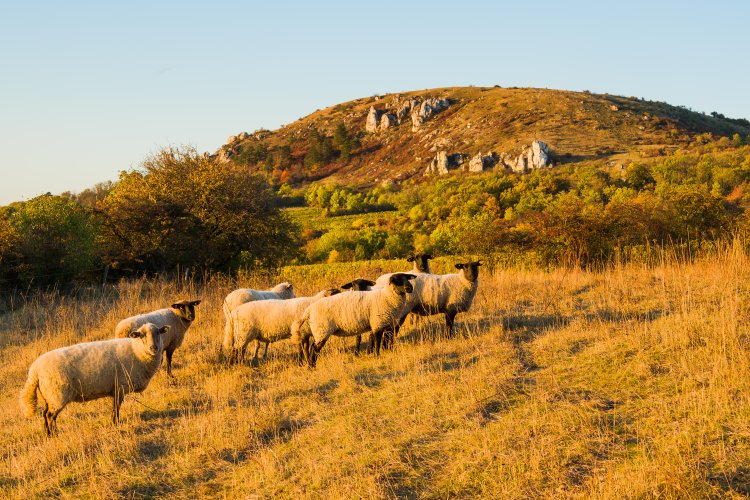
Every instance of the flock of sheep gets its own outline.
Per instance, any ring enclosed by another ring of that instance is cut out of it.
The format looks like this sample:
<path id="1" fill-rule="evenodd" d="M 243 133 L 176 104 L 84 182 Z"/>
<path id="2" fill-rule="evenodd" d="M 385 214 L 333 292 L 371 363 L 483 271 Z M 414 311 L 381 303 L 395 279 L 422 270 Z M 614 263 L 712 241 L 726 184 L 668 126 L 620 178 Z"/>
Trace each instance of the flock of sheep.
<path id="1" fill-rule="evenodd" d="M 383 274 L 374 282 L 358 278 L 336 289 L 324 290 L 313 296 L 295 298 L 291 283 L 282 283 L 267 291 L 239 289 L 228 294 L 223 303 L 225 326 L 222 346 L 228 362 L 239 362 L 244 358 L 248 345 L 255 339 L 256 346 L 253 362 L 257 362 L 260 343 L 265 343 L 264 359 L 270 343 L 290 338 L 299 348 L 299 361 L 313 368 L 319 353 L 331 336 L 357 336 L 357 353 L 360 348 L 362 334 L 371 332 L 370 349 L 379 355 L 381 347 L 390 347 L 409 313 L 423 316 L 445 314 L 446 334 L 452 335 L 455 316 L 469 309 L 477 292 L 479 260 L 456 264 L 457 273 L 432 275 L 429 265 L 430 254 L 417 254 L 406 259 L 414 265 L 409 272 Z M 115 339 L 83 343 L 52 350 L 38 357 L 30 366 L 27 380 L 20 396 L 22 411 L 31 418 L 42 405 L 45 431 L 49 436 L 56 431 L 56 417 L 68 403 L 88 401 L 104 397 L 113 397 L 113 423 L 119 422 L 119 410 L 125 394 L 144 391 L 165 357 L 168 376 L 172 376 L 171 364 L 174 352 L 183 342 L 185 333 L 195 318 L 195 307 L 201 300 L 183 300 L 167 308 L 127 318 L 119 322 L 115 329 Z"/>

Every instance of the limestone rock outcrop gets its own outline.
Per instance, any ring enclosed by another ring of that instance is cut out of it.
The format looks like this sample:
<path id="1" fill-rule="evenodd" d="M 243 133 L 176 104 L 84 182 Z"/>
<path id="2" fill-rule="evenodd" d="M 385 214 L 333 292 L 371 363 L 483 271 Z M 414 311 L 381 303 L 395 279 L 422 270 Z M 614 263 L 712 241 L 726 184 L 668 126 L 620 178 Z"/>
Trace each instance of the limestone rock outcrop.
<path id="1" fill-rule="evenodd" d="M 390 128 L 394 126 L 398 123 L 396 116 L 390 113 L 384 113 L 380 118 L 380 129 L 383 130 Z"/>
<path id="2" fill-rule="evenodd" d="M 367 132 L 374 132 L 378 130 L 379 123 L 381 112 L 373 106 L 371 106 L 367 115 L 366 124 L 365 128 Z"/>
<path id="3" fill-rule="evenodd" d="M 450 106 L 450 102 L 448 99 L 434 98 L 423 100 L 417 107 L 412 107 L 411 113 L 412 125 L 412 130 L 415 131 L 427 120 L 436 114 Z"/>
<path id="4" fill-rule="evenodd" d="M 470 172 L 481 172 L 485 170 L 489 170 L 493 168 L 497 163 L 497 159 L 494 153 L 489 152 L 485 155 L 479 153 L 470 159 L 467 170 Z"/>
<path id="5" fill-rule="evenodd" d="M 468 156 L 461 153 L 448 154 L 446 151 L 438 151 L 435 157 L 428 166 L 425 172 L 425 175 L 437 174 L 442 175 L 449 173 L 450 170 L 454 170 L 462 165 Z"/>

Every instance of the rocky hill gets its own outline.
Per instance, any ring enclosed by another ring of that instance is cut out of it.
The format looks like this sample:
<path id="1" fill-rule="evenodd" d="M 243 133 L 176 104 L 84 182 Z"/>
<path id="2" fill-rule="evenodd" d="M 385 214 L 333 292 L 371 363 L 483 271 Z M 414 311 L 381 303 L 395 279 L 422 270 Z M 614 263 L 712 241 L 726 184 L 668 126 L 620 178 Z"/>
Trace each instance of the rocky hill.
<path id="1" fill-rule="evenodd" d="M 471 171 L 505 168 L 521 171 L 555 164 L 593 160 L 614 169 L 638 158 L 657 158 L 690 143 L 700 134 L 726 136 L 750 134 L 750 122 L 743 119 L 731 119 L 717 113 L 708 115 L 664 103 L 604 94 L 525 88 L 479 87 L 451 87 L 367 97 L 319 110 L 275 131 L 263 130 L 231 136 L 216 154 L 223 160 L 246 164 L 283 182 L 300 183 L 319 181 L 366 187 L 385 182 L 427 178 L 454 170 Z M 304 161 L 313 141 L 332 137 L 342 123 L 349 137 L 356 138 L 356 146 L 350 155 L 332 155 L 319 162 Z"/>

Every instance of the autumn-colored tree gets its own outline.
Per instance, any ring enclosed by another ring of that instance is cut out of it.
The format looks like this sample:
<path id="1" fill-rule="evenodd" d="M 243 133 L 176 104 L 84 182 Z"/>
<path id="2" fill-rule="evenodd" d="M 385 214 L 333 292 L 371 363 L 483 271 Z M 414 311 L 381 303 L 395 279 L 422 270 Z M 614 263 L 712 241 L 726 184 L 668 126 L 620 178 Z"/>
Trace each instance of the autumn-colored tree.
<path id="1" fill-rule="evenodd" d="M 141 169 L 121 173 L 119 183 L 99 205 L 104 224 L 99 241 L 104 254 L 104 261 L 116 267 L 152 271 L 164 271 L 180 266 L 198 266 L 204 269 L 231 270 L 239 264 L 241 256 L 244 265 L 261 266 L 276 265 L 295 253 L 297 229 L 279 211 L 274 202 L 275 198 L 264 179 L 249 172 L 247 167 L 230 164 L 220 164 L 190 147 L 164 149 L 144 161 Z"/>

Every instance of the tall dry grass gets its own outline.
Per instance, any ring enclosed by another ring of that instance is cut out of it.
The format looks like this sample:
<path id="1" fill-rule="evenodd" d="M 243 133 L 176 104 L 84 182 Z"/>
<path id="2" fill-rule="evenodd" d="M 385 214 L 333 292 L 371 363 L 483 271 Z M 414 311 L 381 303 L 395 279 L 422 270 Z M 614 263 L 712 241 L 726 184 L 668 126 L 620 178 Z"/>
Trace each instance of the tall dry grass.
<path id="1" fill-rule="evenodd" d="M 216 362 L 221 333 L 221 299 L 236 284 L 263 287 L 278 279 L 291 279 L 301 295 L 360 276 L 373 277 L 381 265 L 283 269 L 280 276 L 250 276 L 236 282 L 210 280 L 206 283 L 137 280 L 84 294 L 76 300 L 55 295 L 43 296 L 0 318 L 0 493 L 7 497 L 138 496 L 389 497 L 697 497 L 750 493 L 749 272 L 749 257 L 738 244 L 689 264 L 667 254 L 654 267 L 619 265 L 602 273 L 562 269 L 552 272 L 498 270 L 483 276 L 472 312 L 459 316 L 459 335 L 450 340 L 438 337 L 440 320 L 408 325 L 394 348 L 380 357 L 352 355 L 350 339 L 328 343 L 314 372 L 293 363 L 293 345 L 272 345 L 269 360 L 259 366 L 226 367 Z M 30 363 L 41 353 L 55 347 L 109 336 L 119 318 L 166 305 L 180 296 L 204 299 L 184 345 L 175 354 L 175 380 L 160 371 L 144 394 L 126 397 L 119 428 L 110 424 L 108 399 L 69 407 L 59 416 L 59 435 L 45 439 L 41 419 L 23 420 L 16 400 Z"/>

